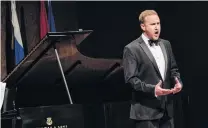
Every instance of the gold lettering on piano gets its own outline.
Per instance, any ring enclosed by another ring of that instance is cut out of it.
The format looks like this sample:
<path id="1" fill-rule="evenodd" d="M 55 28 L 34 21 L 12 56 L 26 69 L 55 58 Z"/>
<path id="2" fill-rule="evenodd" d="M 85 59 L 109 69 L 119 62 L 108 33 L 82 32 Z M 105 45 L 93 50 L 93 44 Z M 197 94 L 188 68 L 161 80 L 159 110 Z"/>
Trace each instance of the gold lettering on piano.
<path id="1" fill-rule="evenodd" d="M 48 117 L 46 123 L 48 125 L 52 125 L 53 122 L 51 117 Z"/>
<path id="2" fill-rule="evenodd" d="M 67 125 L 57 125 L 53 126 L 47 126 L 35 127 L 38 128 L 67 128 Z M 52 125 L 53 123 L 53 121 L 51 117 L 47 117 L 49 118 L 46 118 L 46 125 Z"/>
<path id="3" fill-rule="evenodd" d="M 67 125 L 59 125 L 61 126 L 57 125 L 59 126 L 49 126 L 37 127 L 35 128 L 67 128 Z"/>

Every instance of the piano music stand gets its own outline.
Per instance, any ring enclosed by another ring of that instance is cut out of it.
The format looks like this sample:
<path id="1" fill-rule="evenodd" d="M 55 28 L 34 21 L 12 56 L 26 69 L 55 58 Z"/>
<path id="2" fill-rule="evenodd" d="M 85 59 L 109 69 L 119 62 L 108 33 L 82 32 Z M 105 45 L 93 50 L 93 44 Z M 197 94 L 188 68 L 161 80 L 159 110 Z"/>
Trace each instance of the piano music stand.
<path id="1" fill-rule="evenodd" d="M 1 81 L 7 83 L 7 88 L 15 88 L 19 86 L 35 86 L 39 84 L 46 85 L 50 85 L 54 83 L 53 79 L 57 79 L 61 74 L 64 83 L 67 94 L 70 104 L 74 104 L 73 103 L 69 90 L 64 73 L 62 64 L 60 60 L 61 56 L 59 54 L 57 50 L 57 45 L 59 45 L 63 48 L 62 42 L 66 43 L 70 43 L 74 41 L 75 41 L 76 44 L 80 44 L 92 31 L 93 30 L 84 30 L 80 31 L 76 31 L 58 32 L 51 32 L 47 33 L 45 37 L 36 45 L 20 63 Z M 56 56 L 47 56 L 46 54 L 50 49 L 54 49 L 55 55 Z M 55 63 L 48 63 L 49 61 L 47 60 L 55 60 L 52 62 L 58 62 L 59 70 L 58 70 L 54 64 Z M 40 77 L 39 76 L 41 73 L 44 77 L 44 80 Z M 50 69 L 48 68 L 46 67 L 50 67 Z M 43 74 L 45 73 L 48 75 Z"/>

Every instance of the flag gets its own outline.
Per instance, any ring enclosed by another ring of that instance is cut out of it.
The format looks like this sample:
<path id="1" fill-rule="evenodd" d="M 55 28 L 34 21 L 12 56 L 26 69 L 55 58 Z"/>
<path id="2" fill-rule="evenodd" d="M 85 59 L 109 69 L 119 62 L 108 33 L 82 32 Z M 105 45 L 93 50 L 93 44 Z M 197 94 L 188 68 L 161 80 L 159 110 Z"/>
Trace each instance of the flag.
<path id="1" fill-rule="evenodd" d="M 40 39 L 41 39 L 46 35 L 49 30 L 48 25 L 47 15 L 45 7 L 44 1 L 41 0 L 40 3 Z"/>
<path id="2" fill-rule="evenodd" d="M 19 24 L 16 11 L 16 5 L 15 1 L 11 1 L 11 7 L 12 19 L 13 33 L 14 39 L 14 43 L 15 59 L 15 64 L 17 65 L 24 57 L 24 50 L 21 36 Z"/>
<path id="3" fill-rule="evenodd" d="M 55 24 L 54 19 L 53 13 L 52 9 L 51 2 L 52 1 L 48 0 L 48 16 L 49 30 L 51 32 L 56 32 Z"/>

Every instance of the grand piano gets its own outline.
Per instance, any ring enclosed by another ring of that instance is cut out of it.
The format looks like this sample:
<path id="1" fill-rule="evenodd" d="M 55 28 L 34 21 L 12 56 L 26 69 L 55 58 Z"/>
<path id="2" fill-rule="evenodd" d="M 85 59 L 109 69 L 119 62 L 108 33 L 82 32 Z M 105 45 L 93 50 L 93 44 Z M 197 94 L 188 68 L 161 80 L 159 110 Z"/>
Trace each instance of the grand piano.
<path id="1" fill-rule="evenodd" d="M 77 128 L 109 128 L 117 126 L 118 127 L 130 127 L 132 123 L 128 121 L 129 111 L 129 100 L 131 96 L 129 87 L 124 85 L 123 70 L 120 59 L 93 58 L 85 56 L 78 50 L 77 46 L 85 40 L 93 31 L 91 30 L 82 30 L 80 31 L 54 32 L 49 32 L 7 76 L 2 81 L 7 83 L 7 93 L 6 91 L 2 112 L 2 128 L 49 128 L 66 128 L 70 127 Z M 116 106 L 124 109 L 115 110 Z M 113 118 L 118 119 L 112 124 Z M 113 102 L 118 102 L 113 107 L 112 104 Z"/>

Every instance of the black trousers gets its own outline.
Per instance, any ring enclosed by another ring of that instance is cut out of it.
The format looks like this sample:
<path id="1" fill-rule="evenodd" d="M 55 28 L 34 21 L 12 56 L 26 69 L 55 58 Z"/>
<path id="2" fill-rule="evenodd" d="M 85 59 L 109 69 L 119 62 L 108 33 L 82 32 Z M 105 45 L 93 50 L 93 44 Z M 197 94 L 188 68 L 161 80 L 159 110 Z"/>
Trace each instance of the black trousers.
<path id="1" fill-rule="evenodd" d="M 134 120 L 134 126 L 135 124 L 134 128 L 174 128 L 174 122 L 173 118 L 168 117 L 166 112 L 165 112 L 163 117 L 161 119 L 153 120 L 143 120 L 137 121 L 139 120 Z"/>

